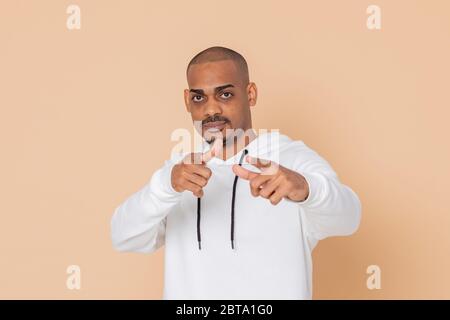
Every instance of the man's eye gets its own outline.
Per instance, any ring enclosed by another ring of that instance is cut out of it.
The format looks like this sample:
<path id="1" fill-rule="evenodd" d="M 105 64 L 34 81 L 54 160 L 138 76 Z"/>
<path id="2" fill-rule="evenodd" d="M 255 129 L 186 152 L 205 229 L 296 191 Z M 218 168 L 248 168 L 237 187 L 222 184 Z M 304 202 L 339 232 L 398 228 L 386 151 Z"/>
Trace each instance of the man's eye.
<path id="1" fill-rule="evenodd" d="M 196 95 L 192 97 L 192 99 L 194 102 L 198 102 L 202 101 L 203 97 L 200 95 Z"/>
<path id="2" fill-rule="evenodd" d="M 233 94 L 229 92 L 225 92 L 221 94 L 221 97 L 225 99 L 228 99 L 232 97 L 233 95 Z"/>

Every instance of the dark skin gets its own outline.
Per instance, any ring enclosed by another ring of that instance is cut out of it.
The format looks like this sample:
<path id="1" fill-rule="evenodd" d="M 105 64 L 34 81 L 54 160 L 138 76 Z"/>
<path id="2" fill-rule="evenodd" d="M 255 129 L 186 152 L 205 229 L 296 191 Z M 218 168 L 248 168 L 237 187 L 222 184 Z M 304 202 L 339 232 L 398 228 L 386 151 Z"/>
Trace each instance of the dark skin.
<path id="1" fill-rule="evenodd" d="M 201 135 L 207 142 L 214 144 L 206 154 L 191 153 L 181 162 L 173 167 L 171 178 L 173 188 L 179 192 L 188 190 L 198 197 L 203 197 L 203 190 L 212 174 L 206 163 L 213 157 L 218 157 L 224 160 L 234 155 L 251 142 L 256 136 L 252 130 L 250 107 L 255 106 L 257 98 L 257 88 L 255 83 L 246 81 L 246 78 L 232 60 L 223 60 L 218 61 L 195 64 L 190 67 L 187 77 L 189 88 L 184 90 L 184 98 L 187 111 L 191 114 L 192 121 L 202 121 Z M 278 204 L 284 197 L 293 201 L 304 201 L 309 195 L 308 185 L 304 177 L 298 173 L 273 162 L 247 156 L 246 161 L 259 168 L 261 172 L 253 172 L 238 165 L 233 165 L 233 172 L 242 179 L 248 180 L 253 197 L 260 196 L 269 200 L 274 205 Z M 240 129 L 251 133 L 244 135 L 234 135 L 232 129 Z M 215 128 L 207 127 L 214 124 Z"/>
<path id="2" fill-rule="evenodd" d="M 230 129 L 241 129 L 244 131 L 251 129 L 252 125 L 250 107 L 255 106 L 257 99 L 257 88 L 255 83 L 246 81 L 246 77 L 240 72 L 235 63 L 231 60 L 218 61 L 192 65 L 189 70 L 187 77 L 189 88 L 184 90 L 184 97 L 186 109 L 191 115 L 193 121 L 202 121 L 203 123 L 215 119 L 225 121 L 224 126 L 220 128 L 221 133 L 217 133 L 221 138 L 226 140 L 225 150 L 217 150 L 220 152 L 216 156 L 225 159 L 236 154 L 239 150 L 235 150 L 236 143 L 233 143 L 233 134 Z M 208 132 L 204 125 L 201 134 L 208 142 L 214 141 L 214 134 Z M 245 141 L 245 146 L 254 138 L 254 134 Z"/>

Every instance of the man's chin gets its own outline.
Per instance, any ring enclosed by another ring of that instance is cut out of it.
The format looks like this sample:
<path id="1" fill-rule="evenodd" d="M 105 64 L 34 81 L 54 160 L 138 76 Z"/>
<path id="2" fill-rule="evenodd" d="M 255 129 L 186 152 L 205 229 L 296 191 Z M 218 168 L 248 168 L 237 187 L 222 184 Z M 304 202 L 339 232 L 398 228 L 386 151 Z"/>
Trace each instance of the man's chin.
<path id="1" fill-rule="evenodd" d="M 214 143 L 217 139 L 220 139 L 224 141 L 224 146 L 226 141 L 225 128 L 223 128 L 223 129 L 215 131 L 213 130 L 209 130 L 204 132 L 204 138 L 207 143 L 210 144 Z"/>
<path id="2" fill-rule="evenodd" d="M 215 139 L 221 139 L 222 141 L 222 145 L 225 147 L 227 143 L 227 139 L 220 137 L 210 137 L 205 139 L 206 142 L 211 145 L 212 144 L 217 140 Z"/>

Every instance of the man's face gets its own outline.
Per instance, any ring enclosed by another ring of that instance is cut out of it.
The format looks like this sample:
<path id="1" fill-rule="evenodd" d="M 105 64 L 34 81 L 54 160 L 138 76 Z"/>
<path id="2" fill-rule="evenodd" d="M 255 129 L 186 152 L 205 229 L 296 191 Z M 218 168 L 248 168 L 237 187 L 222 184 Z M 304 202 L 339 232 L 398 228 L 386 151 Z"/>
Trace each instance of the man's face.
<path id="1" fill-rule="evenodd" d="M 242 129 L 244 131 L 252 127 L 251 120 L 250 107 L 256 104 L 256 85 L 253 83 L 246 83 L 243 77 L 232 60 L 223 60 L 191 65 L 187 77 L 189 88 L 184 91 L 184 95 L 187 111 L 191 113 L 192 121 L 201 121 L 201 134 L 208 143 L 212 143 L 217 137 L 223 138 L 223 145 L 230 142 L 230 139 L 234 134 L 232 129 Z"/>

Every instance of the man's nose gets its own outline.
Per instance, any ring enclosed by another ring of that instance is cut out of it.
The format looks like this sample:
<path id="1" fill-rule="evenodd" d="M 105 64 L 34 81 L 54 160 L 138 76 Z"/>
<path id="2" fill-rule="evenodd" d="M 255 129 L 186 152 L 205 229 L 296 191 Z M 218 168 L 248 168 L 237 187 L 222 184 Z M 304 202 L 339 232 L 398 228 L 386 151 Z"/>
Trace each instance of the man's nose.
<path id="1" fill-rule="evenodd" d="M 213 116 L 217 114 L 222 114 L 222 109 L 220 105 L 217 102 L 213 101 L 211 102 L 206 104 L 205 111 L 205 115 L 209 116 Z"/>

